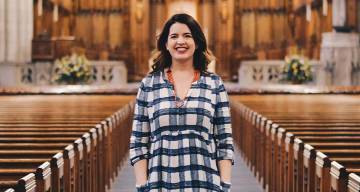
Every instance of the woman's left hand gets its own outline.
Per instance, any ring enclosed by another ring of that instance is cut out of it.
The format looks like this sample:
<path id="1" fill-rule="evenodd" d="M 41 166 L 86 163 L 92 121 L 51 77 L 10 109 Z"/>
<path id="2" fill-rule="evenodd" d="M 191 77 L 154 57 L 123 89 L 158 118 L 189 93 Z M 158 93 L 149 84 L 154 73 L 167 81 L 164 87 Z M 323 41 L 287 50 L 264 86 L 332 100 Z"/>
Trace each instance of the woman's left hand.
<path id="1" fill-rule="evenodd" d="M 221 185 L 222 189 L 223 192 L 230 192 L 231 184 L 232 183 L 221 181 Z"/>

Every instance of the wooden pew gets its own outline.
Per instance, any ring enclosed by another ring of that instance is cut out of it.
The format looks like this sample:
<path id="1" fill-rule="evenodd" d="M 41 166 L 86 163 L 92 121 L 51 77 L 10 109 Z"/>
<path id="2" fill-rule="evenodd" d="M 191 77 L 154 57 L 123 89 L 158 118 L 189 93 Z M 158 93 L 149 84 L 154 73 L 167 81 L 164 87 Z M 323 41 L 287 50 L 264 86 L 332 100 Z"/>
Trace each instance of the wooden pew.
<path id="1" fill-rule="evenodd" d="M 82 157 L 82 150 L 80 155 L 80 153 L 77 149 L 76 153 L 72 152 L 74 150 L 70 146 L 71 150 L 67 150 L 67 148 L 65 148 L 64 153 L 65 159 L 69 159 L 69 161 L 65 160 L 65 165 L 68 169 L 65 169 L 65 178 L 70 178 L 63 181 L 65 181 L 66 191 L 74 191 L 70 190 L 70 186 L 73 189 L 75 188 L 75 183 L 70 184 L 69 182 L 71 181 L 75 181 L 74 175 L 75 170 L 73 170 L 74 164 L 80 164 L 80 162 L 75 163 L 74 159 L 74 155 L 76 154 L 78 158 Z M 20 135 L 33 136 L 43 137 L 48 136 L 48 137 L 53 136 L 58 136 L 62 135 L 62 132 L 54 132 L 50 129 L 45 131 L 46 132 L 41 132 L 42 128 L 38 129 L 36 128 L 32 128 L 32 132 L 20 132 Z M 69 137 L 71 138 L 67 141 L 71 141 L 79 137 L 81 137 L 83 132 L 79 132 L 65 132 L 63 136 L 65 137 Z M 10 132 L 12 134 L 4 134 L 2 135 L 7 136 L 12 139 L 16 136 L 14 132 Z M 82 149 L 82 142 L 77 140 L 77 145 L 75 146 L 80 147 L 81 151 Z M 99 130 L 92 129 L 92 135 L 96 134 L 95 132 Z M 101 126 L 97 126 L 97 129 L 102 129 Z M 70 168 L 67 163 L 67 162 L 69 162 Z M 23 139 L 23 136 L 19 138 Z M 77 160 L 80 161 L 81 159 Z M 94 145 L 96 144 L 95 142 Z"/>
<path id="2" fill-rule="evenodd" d="M 66 160 L 63 160 L 62 153 L 58 153 L 58 154 L 51 158 L 52 178 L 52 186 L 54 191 L 59 191 L 63 188 L 70 192 L 70 182 L 71 180 L 75 181 L 74 168 L 74 162 L 75 164 L 73 147 L 72 145 L 68 145 L 64 150 L 64 154 L 66 154 L 65 159 Z M 51 159 L 49 159 L 49 158 L 37 160 L 39 157 L 36 157 L 37 159 L 30 159 L 25 163 L 30 163 L 29 167 L 30 166 L 35 167 L 39 162 L 43 162 Z M 68 167 L 68 173 L 63 179 L 62 177 L 64 173 L 64 164 L 65 162 L 65 167 Z M 90 136 L 89 134 L 85 134 L 84 136 L 85 140 L 89 140 Z M 23 163 L 25 162 L 19 161 L 17 160 L 19 159 L 15 159 L 11 162 L 15 163 L 20 162 L 18 163 Z M 76 140 L 78 147 L 83 145 L 78 141 L 80 140 Z M 5 160 L 4 158 L 4 162 L 9 162 L 9 154 Z M 16 154 L 17 158 L 19 157 L 19 154 Z M 16 167 L 20 166 L 17 163 Z M 72 142 L 73 139 L 68 140 Z M 55 140 L 53 140 L 53 142 L 58 142 Z M 64 184 L 61 182 L 65 182 Z M 25 166 L 24 164 L 21 165 Z M 13 139 L 15 138 L 10 138 Z M 80 158 L 80 153 L 79 156 Z"/>
<path id="3" fill-rule="evenodd" d="M 356 141 L 357 141 L 359 137 L 354 137 L 355 132 L 326 132 L 326 130 L 324 130 L 320 129 L 313 132 L 305 131 L 303 133 L 300 127 L 298 130 L 293 129 L 292 133 L 303 140 L 306 139 L 316 139 L 321 142 L 327 142 L 328 139 L 330 139 L 329 143 L 330 141 L 331 143 L 331 139 L 346 139 L 347 142 Z M 285 141 L 284 136 L 286 131 L 282 128 L 278 128 L 278 146 L 277 151 L 279 151 L 278 155 L 279 154 L 283 154 L 284 156 L 279 155 L 277 161 L 279 162 L 277 166 L 280 168 L 280 172 L 282 171 L 281 170 L 286 168 L 289 161 L 291 162 L 293 160 L 289 159 L 285 159 L 288 155 L 285 149 L 284 145 Z M 304 171 L 308 170 L 308 166 L 310 162 L 311 165 L 315 165 L 315 151 L 313 150 L 304 150 L 304 155 L 303 153 L 304 158 L 305 158 L 303 162 L 304 164 Z M 304 178 L 310 178 L 308 181 L 313 182 L 313 173 L 308 173 L 311 175 L 304 175 Z M 309 183 L 311 190 L 313 187 L 313 183 Z M 332 136 L 330 135 L 334 134 L 337 136 Z M 345 136 L 340 136 L 343 135 L 348 135 L 347 137 Z M 286 174 L 283 174 L 285 177 L 286 178 Z M 312 158 L 311 162 L 309 158 Z M 311 169 L 312 172 L 315 169 Z M 286 186 L 282 186 L 282 187 L 286 188 Z M 303 146 L 299 147 L 303 148 Z M 300 173 L 301 175 L 301 171 L 300 169 Z M 292 182 L 291 180 L 288 182 Z M 312 135 L 317 135 L 315 136 Z"/>
<path id="4" fill-rule="evenodd" d="M 335 116 L 331 114 L 323 116 L 314 117 L 313 113 L 309 118 L 305 115 L 300 116 L 300 119 L 296 114 L 296 119 L 286 117 L 287 114 L 273 115 L 269 112 L 265 113 L 261 112 L 262 115 L 265 114 L 266 118 L 253 111 L 249 108 L 243 105 L 240 105 L 239 110 L 232 110 L 241 115 L 240 121 L 246 121 L 235 124 L 241 126 L 240 130 L 234 131 L 234 136 L 238 138 L 237 134 L 242 135 L 240 146 L 244 146 L 244 142 L 248 145 L 241 148 L 246 157 L 247 161 L 256 176 L 262 181 L 264 187 L 271 191 L 287 191 L 286 185 L 284 186 L 280 183 L 287 183 L 287 176 L 280 173 L 286 172 L 289 173 L 291 169 L 291 164 L 286 163 L 288 156 L 293 154 L 291 151 L 287 153 L 282 152 L 292 150 L 293 147 L 285 143 L 289 143 L 292 144 L 294 137 L 285 138 L 284 133 L 279 133 L 277 128 L 272 127 L 273 122 L 268 119 L 273 120 L 280 124 L 281 128 L 284 126 L 285 131 L 289 127 L 293 126 L 303 132 L 311 132 L 316 131 L 321 132 L 325 132 L 324 128 L 343 128 L 346 127 L 347 134 L 354 133 L 359 129 L 355 128 L 359 126 L 359 119 L 348 120 L 346 116 L 335 119 L 329 118 Z M 315 160 L 313 150 L 305 150 L 304 154 L 300 154 L 302 159 L 305 158 L 305 166 L 301 163 L 304 168 L 301 167 L 301 170 L 305 169 L 306 170 L 308 165 L 315 165 Z M 306 183 L 307 190 L 311 190 L 310 188 L 311 183 Z M 261 145 L 259 140 L 265 141 L 265 145 Z M 264 109 L 264 105 L 258 105 L 263 109 Z M 323 134 L 324 138 L 324 142 L 327 136 Z M 308 157 L 312 160 L 310 161 L 306 161 Z M 315 169 L 310 169 L 313 174 Z M 273 178 L 268 174 L 273 173 Z M 339 129 L 338 129 L 337 133 L 341 134 Z M 335 147 L 345 147 L 335 145 Z M 325 145 L 319 145 L 321 146 L 328 147 Z M 306 128 L 303 130 L 299 129 L 301 128 Z M 289 129 L 290 132 L 295 131 Z M 254 145 L 257 147 L 255 151 Z M 306 171 L 309 175 L 313 175 Z M 268 160 L 265 163 L 264 159 Z M 271 169 L 273 165 L 275 168 Z"/>
<path id="5" fill-rule="evenodd" d="M 281 182 L 286 184 L 290 183 L 291 185 L 294 181 L 294 185 L 295 184 L 291 190 L 298 191 L 304 191 L 304 184 L 306 188 L 313 188 L 313 183 L 304 183 L 303 180 L 305 179 L 308 181 L 314 181 L 312 172 L 303 176 L 303 170 L 308 170 L 307 165 L 312 164 L 314 166 L 315 162 L 313 158 L 310 162 L 306 157 L 310 157 L 311 156 L 306 156 L 307 152 L 303 150 L 304 146 L 302 142 L 296 143 L 294 146 L 294 155 L 292 156 L 292 152 L 286 153 L 293 147 L 289 146 L 284 146 L 284 140 L 282 139 L 285 132 L 285 130 L 279 127 L 274 123 L 272 131 L 272 137 L 273 143 L 270 147 L 273 151 L 270 158 L 270 162 L 276 162 L 276 164 L 272 164 L 273 169 L 270 170 L 275 178 L 281 178 L 276 181 L 282 180 L 287 182 Z M 320 142 L 326 142 L 330 138 L 325 134 L 330 134 L 325 132 L 293 132 L 299 134 L 298 137 L 304 140 L 314 139 Z M 289 190 L 287 186 L 282 185 L 278 182 L 271 185 L 276 186 L 276 190 Z M 347 137 L 340 137 L 337 139 L 342 139 L 347 142 L 353 142 L 359 139 L 349 136 Z M 287 144 L 292 143 L 293 134 L 288 134 Z M 278 131 L 278 136 L 277 138 L 274 136 L 276 131 Z M 318 134 L 320 136 L 305 136 L 308 135 L 314 135 Z M 300 127 L 298 131 L 302 131 Z M 299 166 L 293 166 L 297 164 Z M 311 171 L 315 171 L 312 168 Z M 291 179 L 295 177 L 296 179 Z M 289 174 L 290 176 L 286 175 Z"/>
<path id="6" fill-rule="evenodd" d="M 67 191 L 72 191 L 75 187 L 75 172 L 78 172 L 74 170 L 75 161 L 74 157 L 75 155 L 73 145 L 68 145 L 64 150 L 64 160 L 59 159 L 55 159 L 53 158 L 51 162 L 52 162 L 53 176 L 55 172 L 57 174 L 59 174 L 53 177 L 53 186 L 55 186 L 55 189 L 60 190 L 63 188 Z M 59 141 L 72 141 L 78 137 L 73 138 L 71 137 L 75 135 L 63 135 L 66 136 L 70 136 L 70 139 L 66 138 L 63 138 Z M 82 150 L 82 145 L 81 140 L 76 140 L 77 144 L 77 148 L 78 146 Z M 77 151 L 77 155 L 78 157 L 82 157 L 82 151 L 81 152 Z M 89 133 L 84 135 L 84 140 L 88 140 L 87 139 L 86 137 L 90 137 Z M 63 160 L 64 162 L 65 169 L 63 171 L 61 168 L 63 165 Z M 96 132 L 94 128 L 92 131 L 92 135 L 96 134 Z M 14 135 L 10 135 L 12 136 L 8 139 L 14 139 Z M 29 163 L 36 163 L 35 159 Z M 65 174 L 64 179 L 61 179 L 64 172 Z M 80 136 L 82 135 L 78 132 L 76 136 Z M 47 159 L 42 159 L 44 160 L 39 160 L 41 161 L 39 162 L 49 160 Z M 47 138 L 42 138 L 43 140 L 41 141 L 46 141 Z M 50 140 L 53 141 L 57 144 L 57 140 Z M 75 163 L 80 165 L 80 162 Z M 2 140 L 6 141 L 6 138 Z M 5 159 L 6 162 L 9 159 Z M 70 181 L 74 181 L 71 184 Z M 62 183 L 62 182 L 64 182 L 64 187 Z M 64 181 L 59 181 L 59 180 L 63 180 Z M 91 149 L 90 146 L 89 149 Z M 36 164 L 33 165 L 36 166 Z"/>
<path id="7" fill-rule="evenodd" d="M 63 163 L 59 158 L 52 158 L 51 163 L 51 168 L 58 168 L 63 165 L 63 172 L 59 171 L 58 175 L 64 174 L 64 178 L 72 178 L 62 180 L 52 179 L 52 182 L 56 182 L 60 183 L 60 191 L 64 187 L 65 191 L 75 191 L 106 191 L 105 186 L 110 187 L 110 177 L 116 173 L 121 162 L 114 161 L 124 159 L 124 148 L 127 152 L 128 147 L 116 147 L 121 145 L 111 143 L 115 136 L 114 131 L 126 141 L 126 136 L 130 136 L 130 130 L 128 127 L 124 135 L 121 128 L 130 124 L 123 121 L 131 121 L 130 116 L 132 108 L 133 102 L 129 104 L 125 106 L 125 110 L 120 110 L 106 120 L 100 121 L 104 116 L 100 115 L 92 120 L 88 118 L 84 120 L 66 117 L 62 117 L 58 114 L 59 118 L 50 118 L 44 123 L 40 123 L 43 119 L 34 117 L 27 119 L 28 118 L 17 119 L 16 123 L 7 120 L 8 118 L 0 116 L 0 135 L 4 136 L 0 141 L 0 160 L 1 158 L 1 150 L 3 155 L 6 155 L 6 150 L 15 149 L 24 151 L 28 150 L 27 155 L 31 155 L 30 149 L 48 149 L 53 151 L 65 149 L 62 154 L 65 159 Z M 52 176 L 58 174 L 51 171 L 47 171 L 41 166 L 36 169 L 37 175 L 47 175 L 50 173 Z M 82 133 L 86 132 L 86 128 L 89 132 L 87 140 L 83 135 L 82 139 L 76 139 Z M 79 182 L 87 178 L 91 178 L 92 182 Z M 43 157 L 51 153 L 40 153 L 39 155 Z M 97 123 L 96 127 L 89 131 L 89 125 L 93 127 Z M 69 138 L 73 137 L 72 141 L 74 145 L 68 146 L 71 142 Z M 80 153 L 75 151 L 84 149 L 85 153 Z M 18 139 L 17 134 L 26 136 Z M 17 143 L 9 141 L 10 138 L 19 142 Z M 68 137 L 68 138 L 58 139 L 57 136 Z M 118 154 L 115 160 L 111 154 Z M 15 151 L 9 154 L 18 155 Z M 36 128 L 44 128 L 43 130 L 35 129 Z M 83 173 L 80 169 L 84 166 Z M 34 139 L 30 139 L 30 137 L 38 137 Z M 95 177 L 87 177 L 92 174 Z M 75 123 L 76 127 L 70 124 Z M 46 111 L 41 111 L 39 115 Z M 54 184 L 56 189 L 58 184 Z M 103 178 L 98 180 L 96 177 Z M 128 116 L 124 118 L 123 115 Z M 37 160 L 30 160 L 35 162 Z M 81 183 L 86 184 L 82 186 Z M 80 171 L 74 171 L 75 169 Z"/>
<path id="8" fill-rule="evenodd" d="M 337 134 L 337 133 L 341 134 L 345 131 L 352 133 L 351 131 L 360 131 L 360 128 L 349 128 L 351 129 L 343 128 L 332 128 L 329 130 L 329 128 L 324 128 L 320 127 L 316 128 L 308 127 L 296 127 L 298 128 L 292 127 L 287 127 L 286 130 L 282 128 L 278 128 L 278 144 L 280 149 L 284 153 L 284 157 L 281 160 L 283 167 L 285 170 L 284 178 L 285 182 L 283 188 L 284 186 L 285 191 L 289 191 L 288 186 L 292 186 L 292 180 L 287 178 L 288 175 L 292 175 L 292 171 L 293 167 L 292 165 L 292 161 L 289 161 L 289 159 L 292 159 L 292 151 L 290 152 L 288 151 L 292 149 L 288 146 L 290 142 L 293 143 L 293 134 L 289 135 L 287 141 L 285 137 L 285 134 L 289 131 L 293 132 L 291 133 L 296 133 L 300 134 L 300 130 L 303 135 L 307 133 L 310 135 L 314 135 L 311 133 L 316 133 L 317 135 L 321 134 L 325 134 L 328 130 L 329 132 L 331 129 L 331 133 Z M 316 154 L 315 156 L 314 150 L 310 150 L 310 151 L 305 150 L 304 152 L 304 156 L 308 158 L 312 158 L 315 159 Z M 308 163 L 313 163 L 314 165 L 315 161 L 308 162 L 306 158 L 304 161 L 305 165 L 303 166 L 307 167 Z M 291 155 L 291 158 L 288 157 Z M 313 171 L 313 169 L 310 170 Z"/>

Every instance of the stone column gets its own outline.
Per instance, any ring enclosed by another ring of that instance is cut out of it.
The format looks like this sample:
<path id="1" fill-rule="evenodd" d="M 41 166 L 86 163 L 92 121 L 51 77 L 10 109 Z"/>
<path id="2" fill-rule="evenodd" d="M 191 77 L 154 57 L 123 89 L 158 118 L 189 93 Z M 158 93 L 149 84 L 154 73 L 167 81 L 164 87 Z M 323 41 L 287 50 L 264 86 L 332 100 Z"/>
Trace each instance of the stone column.
<path id="1" fill-rule="evenodd" d="M 18 22 L 20 17 L 17 9 L 19 5 L 19 3 L 18 5 L 19 0 L 5 0 L 6 2 L 6 19 L 5 23 L 6 23 L 5 29 L 6 33 L 6 60 L 10 62 L 17 62 L 18 60 L 18 55 L 19 51 L 18 42 L 19 42 L 18 35 L 19 29 L 18 31 L 19 26 Z"/>
<path id="2" fill-rule="evenodd" d="M 33 14 L 32 16 L 33 8 L 33 0 L 0 0 L 0 64 L 2 61 L 2 65 L 0 65 L 0 86 L 16 86 L 21 84 L 22 71 L 26 71 L 21 69 L 31 66 L 25 64 L 31 61 L 31 42 L 33 31 Z"/>
<path id="3" fill-rule="evenodd" d="M 24 61 L 29 62 L 31 61 L 32 43 L 33 34 L 34 30 L 34 12 L 33 14 L 34 9 L 34 5 L 32 0 L 26 0 L 25 8 L 26 12 L 26 13 L 23 18 L 25 19 L 25 29 L 26 33 L 22 35 L 26 36 L 25 37 L 24 50 Z"/>
<path id="4" fill-rule="evenodd" d="M 1 0 L 0 3 L 0 63 L 4 61 L 5 61 L 5 52 L 6 48 L 5 47 L 6 43 L 5 34 L 5 25 L 6 25 L 5 21 L 6 17 L 5 18 L 6 13 L 6 9 L 5 8 L 6 4 L 6 0 Z"/>
<path id="5" fill-rule="evenodd" d="M 31 61 L 31 40 L 33 36 L 33 4 L 32 0 L 23 0 L 18 4 L 18 8 L 17 12 L 19 17 L 18 20 L 18 40 L 19 38 L 18 47 L 19 54 L 18 61 L 21 62 L 27 62 Z"/>
<path id="6" fill-rule="evenodd" d="M 3 35 L 5 39 L 5 46 L 6 50 L 5 57 L 7 61 L 18 63 L 22 63 L 31 61 L 31 41 L 33 33 L 33 4 L 32 0 L 5 0 L 5 34 Z M 0 12 L 3 13 L 3 11 Z"/>
<path id="7" fill-rule="evenodd" d="M 321 72 L 319 74 L 319 83 L 323 85 L 335 85 L 342 86 L 359 85 L 359 72 L 360 68 L 359 64 L 360 60 L 359 55 L 360 51 L 359 40 L 359 33 L 345 33 L 332 31 L 334 32 L 323 33 L 322 38 L 321 53 L 320 57 L 322 68 Z M 332 4 L 333 10 L 332 24 L 335 30 L 339 31 L 343 30 L 347 30 L 346 24 L 347 20 L 346 15 L 347 15 L 346 2 L 345 0 L 333 0 Z"/>

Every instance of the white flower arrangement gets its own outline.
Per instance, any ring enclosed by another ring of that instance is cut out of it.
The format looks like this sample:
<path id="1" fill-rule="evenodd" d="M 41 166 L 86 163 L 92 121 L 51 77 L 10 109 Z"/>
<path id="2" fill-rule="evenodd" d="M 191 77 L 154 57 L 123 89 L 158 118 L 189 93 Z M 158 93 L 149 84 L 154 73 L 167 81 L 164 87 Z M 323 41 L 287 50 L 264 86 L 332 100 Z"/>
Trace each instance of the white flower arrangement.
<path id="1" fill-rule="evenodd" d="M 292 55 L 290 56 L 286 56 L 285 59 L 285 66 L 284 64 L 283 70 L 284 80 L 293 82 L 294 83 L 298 84 L 310 81 L 312 80 L 311 66 L 309 63 L 308 59 L 302 56 L 298 55 Z"/>
<path id="2" fill-rule="evenodd" d="M 85 55 L 78 55 L 74 53 L 70 56 L 65 56 L 55 61 L 55 75 L 53 79 L 53 81 L 61 84 L 85 84 L 89 82 L 91 75 L 91 70 L 89 62 L 86 58 Z"/>

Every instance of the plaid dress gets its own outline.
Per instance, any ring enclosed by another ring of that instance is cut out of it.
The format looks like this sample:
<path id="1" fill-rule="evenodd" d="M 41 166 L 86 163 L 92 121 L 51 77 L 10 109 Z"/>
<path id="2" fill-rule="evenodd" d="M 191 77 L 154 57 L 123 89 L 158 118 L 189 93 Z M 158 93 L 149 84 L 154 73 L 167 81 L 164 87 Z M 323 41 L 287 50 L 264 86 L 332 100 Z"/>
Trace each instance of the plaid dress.
<path id="1" fill-rule="evenodd" d="M 146 185 L 144 191 L 173 191 L 190 192 L 197 191 L 201 192 L 206 191 L 227 191 L 221 183 L 217 164 L 217 160 L 230 159 L 234 164 L 233 157 L 234 150 L 228 97 L 222 81 L 220 77 L 212 73 L 208 74 L 202 73 L 198 81 L 193 82 L 187 94 L 187 98 L 183 106 L 179 108 L 175 106 L 175 99 L 173 95 L 173 86 L 165 77 L 165 72 L 159 71 L 149 75 L 142 80 L 137 96 L 131 135 L 130 142 L 130 161 L 131 165 L 142 159 L 148 159 L 148 180 Z"/>

